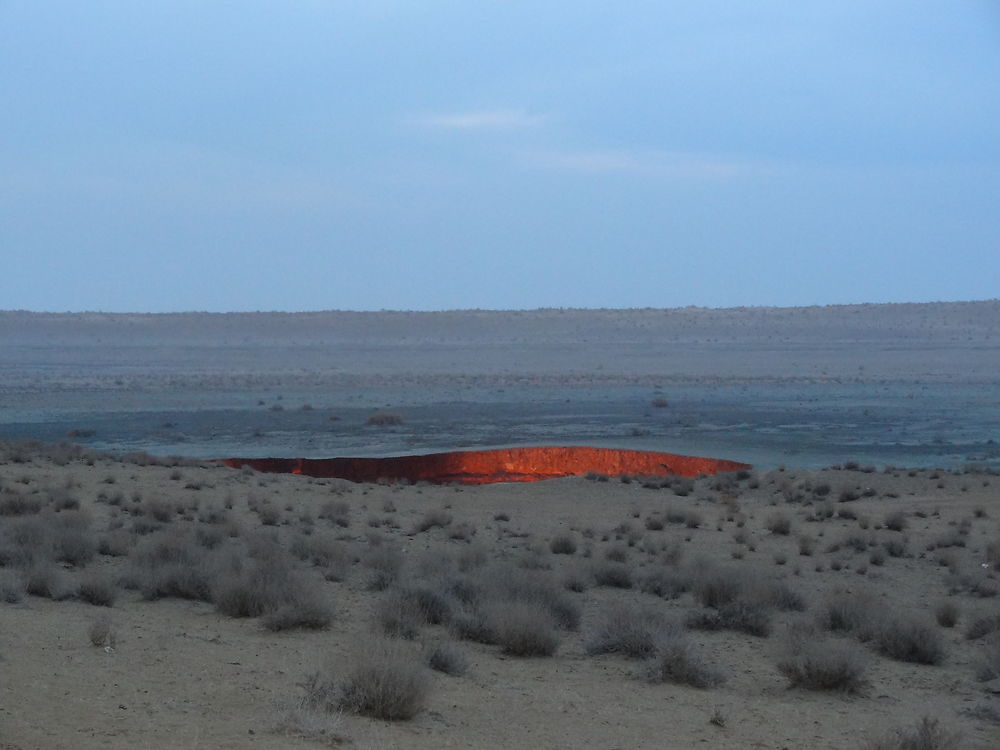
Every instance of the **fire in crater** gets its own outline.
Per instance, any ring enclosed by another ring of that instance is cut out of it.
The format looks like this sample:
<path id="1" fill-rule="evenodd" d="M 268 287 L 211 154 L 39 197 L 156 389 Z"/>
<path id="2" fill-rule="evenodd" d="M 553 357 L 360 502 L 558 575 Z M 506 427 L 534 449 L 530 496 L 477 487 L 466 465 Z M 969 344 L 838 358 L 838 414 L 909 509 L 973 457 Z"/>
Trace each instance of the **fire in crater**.
<path id="1" fill-rule="evenodd" d="M 260 472 L 300 474 L 313 477 L 340 478 L 356 482 L 374 482 L 380 480 L 442 483 L 483 484 L 502 482 L 527 482 L 594 473 L 616 476 L 627 474 L 645 476 L 692 476 L 728 472 L 751 468 L 749 464 L 721 459 L 687 456 L 660 452 L 578 446 L 540 446 L 468 451 L 459 451 L 380 458 L 230 458 L 221 460 L 224 465 L 234 468 L 248 466 Z"/>

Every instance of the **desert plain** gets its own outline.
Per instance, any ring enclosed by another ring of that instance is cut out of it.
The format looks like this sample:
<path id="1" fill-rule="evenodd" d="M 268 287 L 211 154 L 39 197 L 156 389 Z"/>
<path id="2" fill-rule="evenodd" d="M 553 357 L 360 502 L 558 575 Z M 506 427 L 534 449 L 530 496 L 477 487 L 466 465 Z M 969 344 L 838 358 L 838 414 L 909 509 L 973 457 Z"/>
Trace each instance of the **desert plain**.
<path id="1" fill-rule="evenodd" d="M 0 716 L 0 748 L 484 747 L 541 748 L 992 748 L 1000 746 L 1000 510 L 998 466 L 1000 303 L 986 302 L 797 309 L 383 313 L 138 316 L 0 313 Z M 447 449 L 564 442 L 717 456 L 754 464 L 746 471 L 690 479 L 593 474 L 541 482 L 472 486 L 349 481 L 229 469 L 211 460 L 231 456 L 389 455 Z M 368 424 L 376 413 L 400 415 L 399 423 Z"/>

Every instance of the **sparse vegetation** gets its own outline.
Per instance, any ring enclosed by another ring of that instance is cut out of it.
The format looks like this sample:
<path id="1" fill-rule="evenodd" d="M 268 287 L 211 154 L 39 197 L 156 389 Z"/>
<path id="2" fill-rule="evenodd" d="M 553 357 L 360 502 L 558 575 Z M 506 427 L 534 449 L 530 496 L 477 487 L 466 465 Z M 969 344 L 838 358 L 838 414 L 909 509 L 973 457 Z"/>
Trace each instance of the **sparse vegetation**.
<path id="1" fill-rule="evenodd" d="M 337 696 L 336 706 L 344 710 L 375 718 L 391 721 L 410 720 L 423 709 L 429 695 L 430 683 L 427 668 L 414 650 L 401 641 L 376 641 L 363 649 L 339 687 L 339 695 L 330 689 L 330 677 L 314 680 L 313 691 L 324 701 L 331 692 Z"/>

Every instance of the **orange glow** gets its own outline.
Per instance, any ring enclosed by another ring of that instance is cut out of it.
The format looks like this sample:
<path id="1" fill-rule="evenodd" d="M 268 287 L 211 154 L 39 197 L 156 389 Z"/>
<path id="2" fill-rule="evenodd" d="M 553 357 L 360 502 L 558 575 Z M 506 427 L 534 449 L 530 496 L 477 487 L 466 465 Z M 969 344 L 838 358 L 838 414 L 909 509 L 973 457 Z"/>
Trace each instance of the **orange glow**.
<path id="1" fill-rule="evenodd" d="M 751 465 L 722 459 L 685 456 L 668 453 L 607 448 L 543 446 L 472 451 L 462 451 L 382 458 L 331 458 L 327 459 L 237 458 L 222 459 L 222 463 L 232 468 L 248 466 L 260 472 L 301 474 L 314 477 L 341 478 L 356 482 L 374 482 L 378 480 L 473 484 L 536 481 L 561 477 L 583 475 L 591 472 L 613 476 L 628 474 L 644 476 L 661 476 L 676 475 L 689 477 L 748 469 Z"/>

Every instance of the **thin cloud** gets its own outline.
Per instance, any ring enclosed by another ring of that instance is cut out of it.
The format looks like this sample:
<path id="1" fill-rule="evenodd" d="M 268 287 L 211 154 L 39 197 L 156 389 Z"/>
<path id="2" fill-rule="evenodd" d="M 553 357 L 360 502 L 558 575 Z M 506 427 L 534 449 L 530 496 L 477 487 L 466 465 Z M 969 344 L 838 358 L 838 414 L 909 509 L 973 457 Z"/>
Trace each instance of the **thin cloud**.
<path id="1" fill-rule="evenodd" d="M 710 181 L 728 181 L 742 177 L 759 175 L 775 171 L 776 165 L 759 161 L 732 159 L 698 154 L 658 151 L 603 150 L 599 151 L 556 152 L 533 152 L 524 154 L 521 159 L 526 166 L 551 170 L 595 175 L 614 174 Z"/>
<path id="2" fill-rule="evenodd" d="M 537 126 L 545 120 L 544 116 L 531 113 L 522 109 L 486 109 L 452 113 L 425 114 L 412 119 L 416 122 L 426 127 L 449 130 L 486 130 L 519 129 Z"/>

